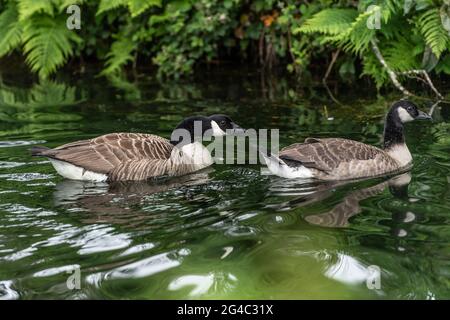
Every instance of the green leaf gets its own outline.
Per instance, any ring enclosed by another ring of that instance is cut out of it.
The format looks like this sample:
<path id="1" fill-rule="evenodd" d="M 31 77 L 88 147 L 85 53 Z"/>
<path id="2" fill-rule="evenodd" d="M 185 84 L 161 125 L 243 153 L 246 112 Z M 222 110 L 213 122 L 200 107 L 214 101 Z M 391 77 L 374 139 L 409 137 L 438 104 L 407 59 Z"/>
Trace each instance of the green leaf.
<path id="1" fill-rule="evenodd" d="M 74 32 L 67 29 L 66 22 L 64 18 L 57 19 L 46 16 L 39 16 L 28 20 L 24 27 L 23 39 L 24 43 L 24 51 L 26 55 L 26 61 L 33 71 L 38 73 L 41 78 L 46 78 L 60 66 L 64 64 L 73 53 L 72 42 L 80 42 L 81 38 Z"/>
<path id="2" fill-rule="evenodd" d="M 367 22 L 377 8 L 373 9 L 365 12 L 358 15 L 358 16 L 354 22 L 352 22 L 350 28 L 334 36 L 329 38 L 328 41 L 335 42 L 346 51 L 349 51 L 359 55 L 366 51 L 367 51 L 370 41 L 374 37 L 375 33 L 375 29 L 369 29 L 367 26 Z"/>
<path id="3" fill-rule="evenodd" d="M 129 62 L 133 60 L 133 53 L 136 48 L 136 44 L 132 41 L 130 37 L 122 35 L 118 35 L 116 41 L 112 44 L 110 52 L 106 56 L 107 60 L 106 63 L 106 67 L 101 73 L 101 75 L 111 75 L 118 72 L 122 66 Z"/>
<path id="4" fill-rule="evenodd" d="M 448 32 L 443 28 L 440 15 L 439 9 L 435 8 L 428 10 L 421 15 L 418 20 L 418 25 L 419 29 L 425 40 L 425 41 L 435 55 L 439 58 L 442 53 L 447 47 L 449 39 Z"/>
<path id="5" fill-rule="evenodd" d="M 155 6 L 161 7 L 161 1 L 163 0 L 128 0 L 128 5 L 130 13 L 131 13 L 132 17 L 135 17 L 141 14 L 149 8 Z"/>
<path id="6" fill-rule="evenodd" d="M 20 20 L 25 20 L 30 17 L 36 13 L 45 13 L 49 15 L 53 16 L 53 5 L 52 1 L 46 0 L 18 0 L 18 4 L 19 16 Z"/>
<path id="7" fill-rule="evenodd" d="M 302 32 L 307 33 L 312 33 L 317 32 L 329 35 L 336 35 L 340 33 L 344 32 L 350 28 L 352 23 L 358 15 L 357 11 L 354 9 L 324 9 L 309 19 L 305 21 L 301 27 L 294 30 L 294 33 Z"/>
<path id="8" fill-rule="evenodd" d="M 363 72 L 360 76 L 366 75 L 370 76 L 375 82 L 377 89 L 380 89 L 383 85 L 387 83 L 389 78 L 387 73 L 378 60 L 372 52 L 371 52 L 363 56 Z"/>
<path id="9" fill-rule="evenodd" d="M 53 0 L 57 6 L 60 12 L 65 12 L 69 6 L 74 5 L 79 5 L 83 4 L 86 0 Z"/>
<path id="10" fill-rule="evenodd" d="M 128 4 L 127 1 L 128 0 L 101 0 L 96 15 L 99 15 L 107 11 L 115 9 L 122 6 L 126 6 Z"/>
<path id="11" fill-rule="evenodd" d="M 18 21 L 18 13 L 15 5 L 10 3 L 6 10 L 0 14 L 0 57 L 6 55 L 19 46 L 22 40 L 22 32 L 23 30 L 21 22 Z"/>
<path id="12" fill-rule="evenodd" d="M 414 69 L 418 69 L 421 67 L 421 63 L 420 59 L 412 54 L 414 50 L 414 44 L 405 40 L 398 40 L 392 42 L 386 47 L 382 49 L 383 54 L 388 65 L 395 71 L 399 72 L 406 71 Z"/>
<path id="13" fill-rule="evenodd" d="M 185 12 L 191 9 L 192 5 L 190 2 L 191 1 L 179 0 L 174 0 L 170 2 L 169 2 L 166 7 L 166 12 L 169 13 L 181 12 Z"/>

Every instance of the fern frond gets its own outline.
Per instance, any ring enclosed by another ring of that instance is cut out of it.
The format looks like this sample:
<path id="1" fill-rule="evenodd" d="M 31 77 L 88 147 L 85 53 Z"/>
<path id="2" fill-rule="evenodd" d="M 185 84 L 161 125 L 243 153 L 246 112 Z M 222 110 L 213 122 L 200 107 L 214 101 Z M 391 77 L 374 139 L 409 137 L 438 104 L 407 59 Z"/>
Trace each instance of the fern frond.
<path id="1" fill-rule="evenodd" d="M 128 0 L 128 4 L 129 10 L 133 18 L 141 14 L 149 8 L 155 6 L 156 6 L 160 7 L 161 5 L 162 0 Z"/>
<path id="2" fill-rule="evenodd" d="M 390 46 L 382 49 L 383 54 L 385 59 L 387 63 L 393 70 L 397 72 L 401 72 L 410 70 L 415 69 L 421 69 L 421 62 L 417 55 L 417 51 L 415 56 L 414 54 L 416 46 L 412 43 L 408 42 L 405 40 L 400 40 L 391 42 Z"/>
<path id="3" fill-rule="evenodd" d="M 360 54 L 365 51 L 366 51 L 372 38 L 374 37 L 375 33 L 375 29 L 369 29 L 367 26 L 367 22 L 374 12 L 375 8 L 365 12 L 358 15 L 356 19 L 346 31 L 335 36 L 329 39 L 330 41 L 335 42 L 346 51 L 352 52 L 356 54 Z"/>
<path id="4" fill-rule="evenodd" d="M 0 57 L 6 55 L 19 46 L 22 40 L 22 32 L 23 30 L 21 22 L 18 21 L 18 13 L 16 8 L 14 4 L 10 4 L 5 11 L 0 14 Z"/>
<path id="5" fill-rule="evenodd" d="M 377 89 L 380 89 L 383 85 L 387 83 L 389 79 L 389 77 L 385 69 L 383 68 L 378 60 L 372 52 L 371 52 L 366 55 L 365 54 L 362 60 L 363 62 L 363 71 L 361 75 L 362 76 L 366 75 L 371 77 L 375 82 Z"/>
<path id="6" fill-rule="evenodd" d="M 101 0 L 96 15 L 99 15 L 107 11 L 115 9 L 122 6 L 126 6 L 127 4 L 127 0 Z"/>
<path id="7" fill-rule="evenodd" d="M 404 12 L 404 8 L 403 1 L 393 0 L 385 0 L 380 4 L 381 8 L 381 15 L 383 19 L 384 23 L 388 23 L 394 15 L 401 13 L 402 15 Z"/>
<path id="8" fill-rule="evenodd" d="M 24 51 L 26 55 L 26 61 L 33 71 L 38 73 L 40 77 L 45 78 L 55 71 L 60 66 L 64 64 L 73 52 L 72 46 L 72 42 L 80 42 L 81 38 L 74 32 L 67 29 L 65 18 L 57 19 L 46 16 L 38 16 L 27 21 L 24 28 L 23 39 L 24 43 Z"/>
<path id="9" fill-rule="evenodd" d="M 18 4 L 19 18 L 21 21 L 26 20 L 26 19 L 31 17 L 33 14 L 38 13 L 45 13 L 51 16 L 53 16 L 53 5 L 52 1 L 46 0 L 18 0 Z"/>
<path id="10" fill-rule="evenodd" d="M 85 96 L 82 90 L 78 96 L 76 87 L 69 86 L 63 83 L 58 83 L 48 79 L 40 79 L 39 83 L 36 83 L 30 88 L 7 86 L 0 82 L 0 107 L 3 106 L 21 109 L 25 109 L 29 111 L 43 107 L 53 106 L 58 107 L 69 105 L 74 105 L 82 102 L 85 100 Z"/>
<path id="11" fill-rule="evenodd" d="M 420 16 L 417 22 L 419 29 L 425 40 L 425 41 L 435 55 L 439 58 L 442 53 L 447 47 L 449 40 L 449 35 L 447 31 L 443 28 L 440 15 L 439 9 L 435 8 L 428 10 Z"/>
<path id="12" fill-rule="evenodd" d="M 401 1 L 397 0 L 362 0 L 358 2 L 358 8 L 359 12 L 365 12 L 369 10 L 375 6 L 379 7 L 379 16 L 382 20 L 384 24 L 388 23 L 394 15 L 398 15 L 399 14 L 404 15 L 404 8 L 406 8 L 406 4 L 403 3 L 406 1 L 410 1 L 410 0 Z M 411 0 L 412 2 L 416 0 Z"/>
<path id="13" fill-rule="evenodd" d="M 38 84 L 35 84 L 29 91 L 29 98 L 28 105 L 33 107 L 52 106 L 58 106 L 73 105 L 79 103 L 84 99 L 83 94 L 81 98 L 77 98 L 76 91 L 76 87 L 69 86 L 63 83 L 59 83 L 49 79 L 41 79 Z"/>
<path id="14" fill-rule="evenodd" d="M 71 5 L 79 5 L 83 4 L 86 0 L 53 0 L 57 6 L 60 12 L 65 12 L 67 8 Z"/>
<path id="15" fill-rule="evenodd" d="M 133 53 L 136 48 L 136 44 L 129 37 L 125 36 L 119 36 L 117 40 L 112 44 L 110 51 L 106 56 L 107 60 L 106 63 L 106 67 L 101 73 L 101 75 L 111 75 L 118 72 L 122 66 L 129 62 L 133 60 Z"/>
<path id="16" fill-rule="evenodd" d="M 336 35 L 345 31 L 350 28 L 352 23 L 358 15 L 357 11 L 353 9 L 338 9 L 335 8 L 331 9 L 325 9 L 319 12 L 309 19 L 305 21 L 303 25 L 295 30 L 293 31 L 295 32 L 312 33 L 317 32 L 329 35 Z"/>

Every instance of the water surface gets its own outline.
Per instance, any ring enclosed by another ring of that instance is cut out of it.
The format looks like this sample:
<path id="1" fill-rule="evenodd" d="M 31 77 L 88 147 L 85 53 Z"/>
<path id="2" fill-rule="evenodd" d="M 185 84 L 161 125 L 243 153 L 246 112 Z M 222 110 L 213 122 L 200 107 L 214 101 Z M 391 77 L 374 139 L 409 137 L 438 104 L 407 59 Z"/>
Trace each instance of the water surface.
<path id="1" fill-rule="evenodd" d="M 32 145 L 54 146 L 111 132 L 147 132 L 169 137 L 171 130 L 183 117 L 195 114 L 227 113 L 243 127 L 280 128 L 282 146 L 313 136 L 319 137 L 340 136 L 375 144 L 381 141 L 383 115 L 396 96 L 379 100 L 360 96 L 365 92 L 348 92 L 342 97 L 343 107 L 330 103 L 322 90 L 296 88 L 286 79 L 274 81 L 262 79 L 254 75 L 224 75 L 212 77 L 207 74 L 202 78 L 185 84 L 159 83 L 142 78 L 137 85 L 117 80 L 113 86 L 100 79 L 87 76 L 75 81 L 59 80 L 28 84 L 16 80 L 2 83 L 0 91 L 0 299 L 58 298 L 197 299 L 288 299 L 311 298 L 374 299 L 448 299 L 450 295 L 450 110 L 448 106 L 436 108 L 435 123 L 410 123 L 407 128 L 407 141 L 414 158 L 414 167 L 409 174 L 336 185 L 291 181 L 261 174 L 259 165 L 219 165 L 188 176 L 154 182 L 98 184 L 64 180 L 55 173 L 50 163 L 44 159 L 30 157 L 28 150 Z M 374 265 L 381 270 L 381 288 L 369 289 L 366 282 Z M 66 282 L 76 269 L 80 270 L 80 289 L 71 290 Z"/>

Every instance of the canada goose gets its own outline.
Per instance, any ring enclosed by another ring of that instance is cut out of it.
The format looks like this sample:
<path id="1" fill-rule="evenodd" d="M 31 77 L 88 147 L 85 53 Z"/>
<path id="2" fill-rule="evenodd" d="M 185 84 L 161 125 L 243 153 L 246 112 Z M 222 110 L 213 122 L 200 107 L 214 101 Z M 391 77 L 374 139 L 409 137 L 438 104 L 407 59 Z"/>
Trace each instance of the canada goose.
<path id="1" fill-rule="evenodd" d="M 382 149 L 356 141 L 339 138 L 326 138 L 322 139 L 312 138 L 307 138 L 304 143 L 296 143 L 282 149 L 278 156 L 270 155 L 264 155 L 268 168 L 274 174 L 286 178 L 308 178 L 324 180 L 344 180 L 378 176 L 401 171 L 411 167 L 412 157 L 405 143 L 404 131 L 404 123 L 420 119 L 432 119 L 429 115 L 421 111 L 411 102 L 407 100 L 401 100 L 393 104 L 386 116 L 384 130 L 384 144 Z"/>
<path id="2" fill-rule="evenodd" d="M 164 176 L 179 176 L 191 173 L 209 166 L 214 162 L 208 150 L 197 138 L 206 135 L 221 136 L 245 131 L 237 125 L 227 115 L 213 115 L 209 117 L 197 116 L 186 118 L 176 127 L 172 133 L 170 141 L 157 135 L 133 133 L 113 133 L 100 136 L 92 139 L 73 142 L 51 149 L 44 147 L 35 147 L 31 149 L 32 156 L 43 156 L 48 158 L 58 173 L 66 178 L 74 180 L 97 181 L 111 181 L 142 180 Z"/>

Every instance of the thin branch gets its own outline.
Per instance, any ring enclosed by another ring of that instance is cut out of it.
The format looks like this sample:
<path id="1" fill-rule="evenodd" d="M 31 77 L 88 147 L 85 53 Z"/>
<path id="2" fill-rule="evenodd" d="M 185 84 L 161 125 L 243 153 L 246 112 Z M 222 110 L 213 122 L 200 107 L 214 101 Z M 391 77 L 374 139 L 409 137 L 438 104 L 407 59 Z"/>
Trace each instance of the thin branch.
<path id="1" fill-rule="evenodd" d="M 422 82 L 426 85 L 428 85 L 428 84 L 422 77 L 413 75 L 406 75 L 408 78 L 416 80 L 420 82 Z"/>
<path id="2" fill-rule="evenodd" d="M 401 84 L 398 80 L 397 75 L 388 65 L 385 60 L 377 44 L 377 40 L 375 39 L 371 39 L 372 49 L 375 55 L 387 72 L 390 78 L 394 85 L 395 86 L 405 95 L 410 96 L 414 96 L 414 95 L 401 85 Z"/>
<path id="3" fill-rule="evenodd" d="M 329 88 L 327 84 L 327 80 L 337 59 L 339 55 L 340 51 L 340 49 L 338 49 L 338 50 L 332 53 L 332 57 L 329 65 L 328 66 L 327 70 L 322 80 L 322 82 L 328 93 L 331 99 L 336 103 L 340 105 L 342 105 L 334 96 Z"/>
<path id="4" fill-rule="evenodd" d="M 400 73 L 403 74 L 408 75 L 413 74 L 420 75 L 424 77 L 426 82 L 433 91 L 440 99 L 444 99 L 444 97 L 442 95 L 436 88 L 432 82 L 427 71 L 422 69 L 418 70 L 411 70 Z"/>
<path id="5" fill-rule="evenodd" d="M 433 114 L 435 109 L 441 101 L 442 100 L 438 100 L 437 102 L 432 105 L 430 109 L 429 114 L 431 117 Z"/>
<path id="6" fill-rule="evenodd" d="M 340 50 L 339 48 L 338 50 L 332 53 L 332 58 L 325 74 L 322 80 L 323 83 L 326 84 L 326 82 L 336 61 L 338 56 L 339 56 Z"/>

